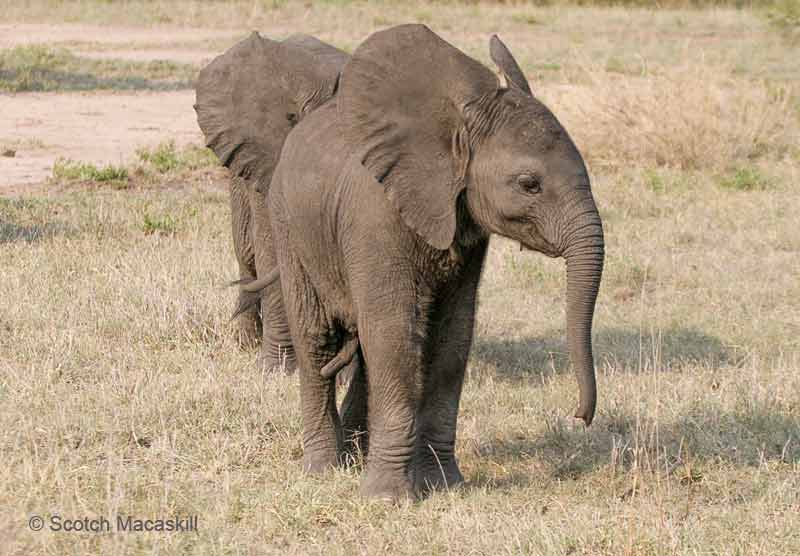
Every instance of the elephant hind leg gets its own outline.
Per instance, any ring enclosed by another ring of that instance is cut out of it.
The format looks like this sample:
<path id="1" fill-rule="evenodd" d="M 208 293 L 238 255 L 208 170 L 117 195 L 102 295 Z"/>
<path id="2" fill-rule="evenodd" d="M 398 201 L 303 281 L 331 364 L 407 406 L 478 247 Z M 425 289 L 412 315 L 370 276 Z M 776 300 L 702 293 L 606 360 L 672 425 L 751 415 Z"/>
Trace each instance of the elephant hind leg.
<path id="1" fill-rule="evenodd" d="M 262 322 L 257 304 L 248 308 L 239 314 L 236 320 L 236 337 L 239 344 L 242 348 L 252 348 L 256 346 L 263 333 L 262 330 Z M 237 309 L 243 305 L 247 304 L 247 300 L 242 298 L 244 294 L 240 293 L 237 303 Z"/>
<path id="2" fill-rule="evenodd" d="M 277 371 L 292 375 L 298 367 L 298 360 L 285 309 L 280 286 L 267 288 L 261 299 L 261 313 L 263 321 L 263 333 L 261 350 L 258 359 L 258 366 L 268 371 Z"/>
<path id="3" fill-rule="evenodd" d="M 252 217 L 247 183 L 241 178 L 233 177 L 230 182 L 230 192 L 232 235 L 235 253 L 239 267 L 240 282 L 249 282 L 256 279 L 255 257 L 252 238 Z M 258 306 L 249 306 L 241 314 L 236 321 L 236 336 L 240 345 L 245 348 L 255 347 L 262 333 L 262 324 Z M 243 298 L 246 294 L 240 290 L 237 302 L 237 307 L 241 307 L 246 302 Z"/>

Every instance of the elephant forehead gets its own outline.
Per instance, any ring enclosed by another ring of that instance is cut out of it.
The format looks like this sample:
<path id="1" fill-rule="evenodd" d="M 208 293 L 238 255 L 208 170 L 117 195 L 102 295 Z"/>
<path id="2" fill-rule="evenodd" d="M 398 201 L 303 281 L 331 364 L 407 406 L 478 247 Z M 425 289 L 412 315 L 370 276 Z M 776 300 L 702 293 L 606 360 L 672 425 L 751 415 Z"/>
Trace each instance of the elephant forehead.
<path id="1" fill-rule="evenodd" d="M 563 127 L 552 112 L 546 107 L 535 99 L 528 97 L 526 101 L 510 108 L 502 126 L 496 129 L 495 136 L 508 147 L 535 149 L 539 151 L 545 151 L 550 150 L 565 139 L 566 135 Z"/>

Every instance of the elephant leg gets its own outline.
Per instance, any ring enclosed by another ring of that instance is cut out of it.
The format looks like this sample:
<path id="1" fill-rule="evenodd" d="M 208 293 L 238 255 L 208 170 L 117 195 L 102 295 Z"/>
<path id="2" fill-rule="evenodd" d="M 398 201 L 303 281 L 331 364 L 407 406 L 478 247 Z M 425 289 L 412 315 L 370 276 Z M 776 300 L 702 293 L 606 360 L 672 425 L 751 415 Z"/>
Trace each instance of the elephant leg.
<path id="1" fill-rule="evenodd" d="M 418 387 L 423 355 L 421 344 L 426 328 L 425 304 L 414 297 L 412 284 L 405 288 L 395 285 L 397 281 L 382 281 L 394 290 L 389 296 L 373 292 L 365 302 L 359 303 L 360 311 L 358 318 L 358 330 L 367 369 L 369 446 L 366 469 L 361 485 L 363 495 L 393 500 L 416 499 L 417 495 L 413 484 L 412 469 L 416 447 Z M 387 306 L 387 299 L 392 299 L 391 305 Z"/>
<path id="2" fill-rule="evenodd" d="M 280 286 L 268 287 L 262 298 L 260 310 L 262 322 L 262 345 L 258 360 L 259 367 L 268 370 L 280 370 L 287 373 L 292 373 L 298 367 Z M 258 191 L 256 187 L 250 187 L 250 203 L 252 215 L 252 228 L 255 264 L 259 276 L 264 276 L 276 267 L 277 260 L 266 194 Z"/>
<path id="3" fill-rule="evenodd" d="M 239 276 L 241 281 L 248 281 L 256 278 L 256 269 L 252 233 L 252 217 L 247 183 L 242 178 L 234 177 L 230 180 L 230 192 L 232 235 L 235 253 L 239 268 Z M 242 347 L 251 347 L 255 346 L 262 333 L 260 316 L 257 305 L 242 313 L 236 320 L 237 332 L 237 340 Z M 243 293 L 240 289 L 238 305 L 242 302 Z"/>
<path id="4" fill-rule="evenodd" d="M 465 275 L 459 285 L 445 290 L 440 301 L 436 303 L 430 326 L 429 365 L 425 372 L 418 416 L 418 428 L 414 476 L 416 489 L 421 492 L 444 488 L 451 488 L 464 482 L 456 459 L 455 446 L 459 403 L 469 353 L 473 337 L 477 292 L 483 258 L 476 256 L 465 270 Z"/>
<path id="5" fill-rule="evenodd" d="M 343 452 L 343 437 L 341 424 L 336 405 L 336 377 L 323 377 L 319 370 L 336 355 L 337 347 L 335 328 L 327 317 L 316 291 L 299 261 L 291 250 L 285 221 L 278 219 L 275 223 L 275 231 L 282 247 L 277 254 L 281 277 L 281 287 L 286 303 L 285 307 L 289 325 L 297 356 L 301 403 L 301 415 L 303 427 L 303 469 L 309 473 L 320 473 L 340 463 Z"/>
<path id="6" fill-rule="evenodd" d="M 262 369 L 279 371 L 288 374 L 292 373 L 299 367 L 285 309 L 281 289 L 277 284 L 268 288 L 261 300 L 261 309 L 263 333 L 261 350 L 258 359 L 258 364 Z"/>
<path id="7" fill-rule="evenodd" d="M 340 412 L 344 437 L 344 446 L 346 461 L 354 463 L 364 459 L 368 453 L 367 402 L 367 392 L 366 371 L 364 367 L 363 360 L 359 350 L 349 365 L 342 370 L 337 376 L 337 381 L 341 383 L 347 383 L 348 389 L 341 406 Z"/>
<path id="8" fill-rule="evenodd" d="M 307 473 L 321 473 L 345 460 L 343 431 L 336 405 L 336 389 L 335 378 L 323 378 L 318 371 L 331 354 L 325 340 L 327 332 L 319 326 L 310 326 L 310 318 L 301 318 L 302 330 L 298 330 L 295 337 L 297 352 L 301 399 L 301 411 L 303 426 L 303 467 Z"/>

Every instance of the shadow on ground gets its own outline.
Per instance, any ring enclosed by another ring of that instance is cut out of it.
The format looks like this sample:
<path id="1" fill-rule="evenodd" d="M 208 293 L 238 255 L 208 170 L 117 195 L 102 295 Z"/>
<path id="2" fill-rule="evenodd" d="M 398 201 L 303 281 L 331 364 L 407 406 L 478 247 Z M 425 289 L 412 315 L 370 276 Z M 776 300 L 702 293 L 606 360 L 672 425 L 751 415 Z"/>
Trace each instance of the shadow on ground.
<path id="1" fill-rule="evenodd" d="M 605 328 L 597 331 L 594 335 L 593 347 L 596 363 L 608 362 L 626 372 L 635 372 L 647 364 L 661 370 L 668 370 L 677 365 L 689 362 L 715 364 L 735 364 L 740 356 L 721 339 L 694 328 L 674 328 L 652 334 L 642 333 L 635 329 Z M 532 374 L 558 374 L 568 371 L 568 359 L 564 331 L 552 330 L 540 336 L 512 339 L 503 339 L 492 337 L 476 337 L 470 357 L 475 361 L 495 366 L 499 376 L 520 377 Z"/>
<path id="2" fill-rule="evenodd" d="M 694 411 L 671 422 L 657 424 L 643 420 L 637 420 L 635 415 L 598 414 L 593 425 L 587 430 L 571 429 L 564 427 L 550 427 L 538 438 L 517 438 L 491 441 L 476 447 L 476 456 L 512 471 L 501 479 L 484 476 L 479 472 L 470 482 L 473 487 L 489 486 L 499 488 L 525 485 L 537 479 L 536 474 L 522 471 L 520 467 L 542 469 L 545 475 L 558 480 L 574 480 L 605 466 L 616 464 L 620 470 L 639 469 L 678 472 L 688 465 L 712 464 L 743 467 L 758 467 L 767 462 L 777 462 L 796 466 L 800 461 L 800 419 L 772 407 L 751 408 L 734 412 L 697 407 Z"/>
<path id="3" fill-rule="evenodd" d="M 72 229 L 65 225 L 60 223 L 28 224 L 21 225 L 0 220 L 0 244 L 4 244 L 16 242 L 26 242 L 31 243 L 61 235 L 66 235 L 72 233 Z"/>

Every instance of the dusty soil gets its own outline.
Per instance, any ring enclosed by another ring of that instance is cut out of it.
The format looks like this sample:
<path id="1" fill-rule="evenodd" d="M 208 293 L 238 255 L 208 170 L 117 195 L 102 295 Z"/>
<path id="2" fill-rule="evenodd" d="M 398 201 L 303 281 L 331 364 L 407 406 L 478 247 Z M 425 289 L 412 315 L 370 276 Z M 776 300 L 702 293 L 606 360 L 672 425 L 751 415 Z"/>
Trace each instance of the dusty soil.
<path id="1" fill-rule="evenodd" d="M 174 140 L 177 144 L 202 143 L 193 108 L 194 92 L 187 90 L 174 92 L 140 92 L 40 93 L 0 94 L 0 152 L 9 149 L 15 151 L 15 157 L 0 156 L 0 195 L 24 194 L 32 185 L 44 182 L 51 175 L 53 164 L 60 157 L 100 164 L 120 164 L 128 162 L 139 147 L 152 147 L 163 141 Z M 77 55 L 95 58 L 120 58 L 140 61 L 169 60 L 201 66 L 218 54 L 203 47 L 192 48 L 191 43 L 210 39 L 235 40 L 237 33 L 207 29 L 114 27 L 77 24 L 56 25 L 44 24 L 2 24 L 0 28 L 0 48 L 35 43 L 58 44 L 72 49 Z"/>
<path id="2" fill-rule="evenodd" d="M 197 125 L 193 108 L 194 91 L 156 93 L 147 92 L 127 93 L 30 93 L 0 97 L 0 144 L 10 144 L 17 154 L 12 158 L 0 156 L 0 193 L 19 192 L 25 185 L 42 182 L 50 176 L 54 161 L 60 157 L 100 164 L 121 164 L 127 162 L 139 147 L 153 146 L 165 140 L 172 139 L 179 145 L 203 142 Z"/>

